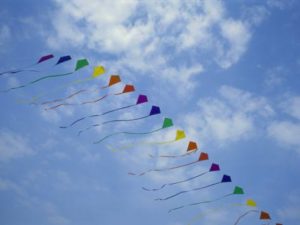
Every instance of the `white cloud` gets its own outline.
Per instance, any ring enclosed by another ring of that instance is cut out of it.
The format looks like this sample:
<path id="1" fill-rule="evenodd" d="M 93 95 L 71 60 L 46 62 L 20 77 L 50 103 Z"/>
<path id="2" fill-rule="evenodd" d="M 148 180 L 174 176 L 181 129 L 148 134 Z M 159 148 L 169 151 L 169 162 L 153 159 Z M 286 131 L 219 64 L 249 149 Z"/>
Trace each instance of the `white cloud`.
<path id="1" fill-rule="evenodd" d="M 243 9 L 244 19 L 248 24 L 248 25 L 255 26 L 256 26 L 263 22 L 266 17 L 270 15 L 270 12 L 267 7 L 260 5 L 253 5 L 255 6 L 250 6 Z"/>
<path id="2" fill-rule="evenodd" d="M 252 33 L 250 29 L 252 24 L 252 13 L 241 19 L 230 17 L 224 2 L 217 0 L 208 0 L 183 2 L 171 0 L 165 1 L 122 1 L 72 0 L 67 2 L 60 0 L 55 0 L 57 8 L 53 13 L 53 26 L 55 31 L 49 35 L 48 43 L 52 48 L 57 48 L 69 46 L 90 49 L 99 53 L 108 53 L 114 56 L 113 63 L 108 60 L 107 64 L 113 64 L 115 69 L 126 68 L 132 71 L 137 71 L 141 74 L 149 74 L 159 80 L 164 79 L 168 80 L 177 78 L 180 73 L 180 81 L 192 87 L 191 75 L 198 74 L 204 70 L 203 64 L 215 61 L 221 68 L 228 68 L 238 62 L 247 49 Z M 165 71 L 156 77 L 157 71 Z M 180 60 L 180 64 L 174 65 L 174 62 Z M 185 94 L 184 90 L 179 94 Z"/>
<path id="3" fill-rule="evenodd" d="M 284 82 L 286 73 L 286 69 L 284 67 L 280 66 L 276 66 L 276 67 L 269 69 L 266 73 L 265 85 L 270 88 L 272 88 L 276 87 L 280 85 Z"/>
<path id="4" fill-rule="evenodd" d="M 9 180 L 4 179 L 0 178 L 0 191 L 9 191 L 11 190 L 22 196 L 23 194 L 24 196 L 24 190 L 15 183 Z"/>
<path id="5" fill-rule="evenodd" d="M 41 207 L 42 205 L 44 212 L 45 210 L 46 217 L 48 221 L 50 224 L 61 225 L 65 225 L 70 224 L 71 221 L 64 216 L 58 211 L 57 206 L 52 203 L 48 202 L 41 202 Z"/>
<path id="6" fill-rule="evenodd" d="M 236 21 L 231 19 L 227 19 L 221 23 L 221 35 L 225 38 L 226 42 L 220 43 L 219 44 L 219 53 L 217 57 L 218 58 L 218 62 L 222 68 L 228 68 L 230 67 L 237 62 L 246 50 L 248 45 L 248 43 L 251 37 L 251 34 L 248 28 L 244 23 L 240 21 Z M 227 45 L 230 46 L 226 49 L 223 45 Z"/>
<path id="7" fill-rule="evenodd" d="M 283 10 L 288 7 L 291 7 L 294 3 L 296 1 L 292 0 L 287 1 L 285 0 L 267 0 L 267 5 L 271 7 L 277 8 L 281 10 Z"/>
<path id="8" fill-rule="evenodd" d="M 4 46 L 5 42 L 11 37 L 11 33 L 10 29 L 7 25 L 3 25 L 1 26 L 0 27 L 0 47 Z"/>
<path id="9" fill-rule="evenodd" d="M 271 117 L 274 113 L 272 108 L 264 97 L 257 97 L 250 93 L 230 86 L 223 86 L 219 89 L 220 97 L 218 98 L 208 98 L 200 99 L 198 103 L 199 108 L 197 111 L 186 116 L 185 120 L 185 124 L 189 131 L 189 133 L 195 134 L 200 132 L 202 138 L 212 140 L 217 143 L 224 144 L 231 141 L 237 141 L 241 139 L 251 137 L 260 127 L 257 121 L 258 118 L 266 118 Z"/>
<path id="10" fill-rule="evenodd" d="M 267 131 L 268 131 L 269 136 L 273 138 L 283 145 L 284 146 L 288 145 L 287 146 L 291 147 L 296 148 L 297 151 L 300 152 L 300 141 L 299 137 L 300 129 L 300 125 L 299 123 L 295 123 L 288 121 L 275 121 L 270 124 Z"/>
<path id="11" fill-rule="evenodd" d="M 282 207 L 277 211 L 282 220 L 300 220 L 300 216 L 299 211 L 300 213 L 300 208 L 299 204 L 300 202 L 299 193 L 295 192 L 291 192 L 287 197 L 287 201 L 288 199 L 287 205 Z"/>
<path id="12" fill-rule="evenodd" d="M 285 112 L 291 116 L 299 120 L 300 120 L 300 96 L 290 96 L 281 104 L 284 112 Z"/>
<path id="13" fill-rule="evenodd" d="M 20 135 L 16 133 L 9 131 L 4 130 L 0 130 L 0 161 L 6 161 L 28 155 L 33 154 L 33 150 L 30 146 L 27 139 Z"/>

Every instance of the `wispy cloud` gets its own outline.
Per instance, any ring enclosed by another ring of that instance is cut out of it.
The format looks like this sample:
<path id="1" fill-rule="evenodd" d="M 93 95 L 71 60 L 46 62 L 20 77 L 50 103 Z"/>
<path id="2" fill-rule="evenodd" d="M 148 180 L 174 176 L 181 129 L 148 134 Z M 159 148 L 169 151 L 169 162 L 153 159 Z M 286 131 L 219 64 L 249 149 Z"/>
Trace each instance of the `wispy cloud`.
<path id="1" fill-rule="evenodd" d="M 271 106 L 265 98 L 256 96 L 246 91 L 229 86 L 222 86 L 219 90 L 220 97 L 214 98 L 204 98 L 199 100 L 198 104 L 199 108 L 196 112 L 186 115 L 185 120 L 186 126 L 191 133 L 201 133 L 204 142 L 210 140 L 222 144 L 242 139 L 251 137 L 258 128 L 258 118 L 267 118 L 273 115 L 274 112 Z"/>
<path id="2" fill-rule="evenodd" d="M 268 128 L 268 132 L 269 136 L 273 138 L 279 142 L 282 146 L 286 146 L 294 148 L 300 153 L 300 141 L 298 135 L 300 132 L 300 124 L 298 123 L 294 123 L 290 121 L 274 121 L 276 122 L 272 122 Z"/>
<path id="3" fill-rule="evenodd" d="M 28 140 L 21 135 L 17 133 L 11 132 L 13 131 L 4 130 L 0 130 L 0 161 L 8 161 L 12 159 L 19 158 L 28 155 L 33 154 L 34 152 L 29 143 Z"/>
<path id="4" fill-rule="evenodd" d="M 133 1 L 107 1 L 101 2 L 94 0 L 85 1 L 81 0 L 64 2 L 60 0 L 55 0 L 57 9 L 53 11 L 54 19 L 52 24 L 55 32 L 51 33 L 48 38 L 48 44 L 53 48 L 58 48 L 63 45 L 91 49 L 99 53 L 107 53 L 114 56 L 113 64 L 116 69 L 123 68 L 138 72 L 142 75 L 146 74 L 156 79 L 177 80 L 179 76 L 181 82 L 192 87 L 192 76 L 200 73 L 205 69 L 204 65 L 213 61 L 222 68 L 226 69 L 237 63 L 247 49 L 252 35 L 253 17 L 257 17 L 257 13 L 249 13 L 237 18 L 231 17 L 226 8 L 226 4 L 221 1 L 213 0 L 194 1 L 187 3 L 177 1 L 157 2 L 151 1 L 145 2 Z M 256 25 L 262 21 L 263 15 L 260 20 L 256 20 Z M 161 70 L 159 77 L 155 76 Z M 181 64 L 174 64 L 179 60 Z M 183 94 L 184 90 L 178 93 Z"/>
<path id="5" fill-rule="evenodd" d="M 299 221 L 300 220 L 300 216 L 299 211 L 300 213 L 300 208 L 299 204 L 300 202 L 299 193 L 295 192 L 293 192 L 289 194 L 288 195 L 286 199 L 287 199 L 287 205 L 280 207 L 277 212 L 280 217 L 282 221 L 291 220 Z"/>
<path id="6" fill-rule="evenodd" d="M 5 52 L 6 50 L 5 45 L 6 47 L 6 43 L 10 40 L 11 35 L 11 31 L 10 27 L 6 25 L 0 24 L 0 53 Z"/>

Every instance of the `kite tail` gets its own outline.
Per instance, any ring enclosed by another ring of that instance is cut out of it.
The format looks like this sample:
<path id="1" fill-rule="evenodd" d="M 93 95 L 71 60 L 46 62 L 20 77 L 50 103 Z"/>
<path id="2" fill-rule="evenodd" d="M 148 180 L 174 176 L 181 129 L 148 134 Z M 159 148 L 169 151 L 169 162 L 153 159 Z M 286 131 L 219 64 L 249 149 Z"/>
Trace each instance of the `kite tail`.
<path id="1" fill-rule="evenodd" d="M 91 79 L 89 78 L 85 78 L 87 79 L 79 80 L 72 81 L 64 85 L 62 85 L 54 89 L 53 89 L 49 92 L 50 91 L 40 93 L 40 94 L 33 96 L 29 103 L 30 104 L 37 104 L 37 102 L 40 98 L 49 94 L 50 93 L 57 92 L 55 91 L 61 90 L 73 84 L 82 83 L 86 81 L 88 81 Z"/>
<path id="2" fill-rule="evenodd" d="M 89 118 L 98 117 L 102 115 L 100 114 L 96 114 L 94 115 L 86 116 L 78 119 L 74 121 L 69 125 L 65 126 L 60 126 L 60 128 L 66 128 L 70 127 L 83 120 L 87 118 Z"/>
<path id="3" fill-rule="evenodd" d="M 122 107 L 108 111 L 107 111 L 101 114 L 104 115 L 117 111 L 128 108 L 135 106 L 137 105 L 135 104 L 131 105 L 130 105 L 123 107 Z"/>
<path id="4" fill-rule="evenodd" d="M 79 94 L 88 91 L 86 90 L 82 89 L 84 90 L 80 90 L 75 92 L 64 98 L 57 99 L 49 101 L 42 102 L 41 105 L 50 104 L 63 101 L 70 99 Z"/>
<path id="5" fill-rule="evenodd" d="M 69 125 L 65 126 L 60 126 L 60 128 L 66 128 L 70 127 L 83 120 L 88 117 L 83 117 L 81 118 L 76 120 Z"/>
<path id="6" fill-rule="evenodd" d="M 161 169 L 156 171 L 164 171 L 176 169 L 191 165 L 195 164 L 196 163 L 201 162 L 198 160 L 196 161 L 195 161 L 185 164 L 177 166 L 176 166 L 169 168 Z"/>
<path id="7" fill-rule="evenodd" d="M 21 88 L 26 87 L 26 85 L 21 85 L 19 86 L 13 87 L 5 90 L 1 90 L 2 93 L 5 93 L 10 91 L 13 90 Z"/>
<path id="8" fill-rule="evenodd" d="M 67 106 L 74 105 L 76 104 L 68 103 L 62 103 L 48 108 L 43 109 L 47 111 L 49 110 L 53 110 L 58 108 L 62 106 Z"/>
<path id="9" fill-rule="evenodd" d="M 190 190 L 182 191 L 179 192 L 165 198 L 158 198 L 154 200 L 164 201 L 162 200 L 167 200 L 182 194 L 195 191 L 201 190 L 209 187 L 214 186 L 221 183 L 222 182 L 217 182 L 215 183 L 201 187 Z"/>
<path id="10" fill-rule="evenodd" d="M 146 174 L 146 173 L 153 172 L 159 172 L 171 170 L 187 166 L 200 162 L 198 159 L 197 161 L 196 161 L 189 163 L 173 167 L 168 168 L 156 169 L 151 169 L 138 174 L 136 173 L 131 172 L 127 173 L 130 175 L 137 176 L 142 176 Z"/>
<path id="11" fill-rule="evenodd" d="M 191 180 L 195 179 L 208 173 L 210 171 L 206 171 L 206 172 L 201 173 L 197 175 L 184 180 L 179 181 L 170 183 L 164 184 L 159 188 L 150 189 L 146 188 L 143 187 L 143 190 L 148 191 L 157 191 L 162 189 L 167 186 L 171 186 L 177 184 L 187 182 Z"/>
<path id="12" fill-rule="evenodd" d="M 237 225 L 243 217 L 247 216 L 248 214 L 256 212 L 256 213 L 260 211 L 257 210 L 250 210 L 246 212 L 240 216 L 238 218 L 234 224 L 235 225 Z"/>
<path id="13" fill-rule="evenodd" d="M 103 137 L 103 138 L 99 140 L 94 142 L 94 144 L 97 144 L 112 136 L 113 136 L 121 134 L 136 135 L 143 135 L 150 134 L 161 130 L 164 128 L 160 128 L 149 132 L 125 132 L 127 131 L 123 132 L 116 132 Z M 94 126 L 93 124 L 92 126 Z"/>
<path id="14" fill-rule="evenodd" d="M 33 84 L 45 79 L 58 77 L 67 76 L 72 74 L 75 72 L 69 72 L 67 73 L 61 74 L 49 75 L 42 77 L 39 78 L 30 82 L 29 84 L 28 82 L 28 85 Z"/>
<path id="15" fill-rule="evenodd" d="M 110 95 L 105 95 L 95 100 L 82 102 L 83 103 L 78 103 L 81 105 L 94 103 L 98 102 L 102 100 L 108 96 Z"/>
<path id="16" fill-rule="evenodd" d="M 80 136 L 81 134 L 82 133 L 86 131 L 91 129 L 91 128 L 100 126 L 102 124 L 94 124 L 86 128 L 79 131 L 78 130 L 78 134 L 76 135 Z"/>
<path id="17" fill-rule="evenodd" d="M 29 83 L 14 87 L 8 89 L 3 92 L 6 92 L 17 89 L 23 88 L 38 82 L 45 79 L 57 77 L 65 76 L 73 74 L 73 72 L 69 72 L 69 73 L 62 74 L 52 75 L 45 76 L 37 79 L 30 82 Z"/>
<path id="18" fill-rule="evenodd" d="M 150 116 L 151 115 L 146 115 L 148 116 L 138 117 L 140 118 L 128 119 L 119 119 L 107 121 L 106 121 L 101 124 L 104 124 L 116 122 L 126 122 L 139 120 L 144 119 Z"/>
<path id="19" fill-rule="evenodd" d="M 162 158 L 176 158 L 188 156 L 196 152 L 197 151 L 191 151 L 193 152 L 189 152 L 179 155 L 160 155 L 157 157 Z M 149 153 L 149 157 L 153 158 L 154 156 L 150 154 Z"/>
<path id="20" fill-rule="evenodd" d="M 174 208 L 170 209 L 168 212 L 170 213 L 176 210 L 187 207 L 191 206 L 195 206 L 196 205 L 209 203 L 217 201 L 227 197 L 233 195 L 232 193 L 230 194 L 228 194 L 220 197 L 216 199 L 212 200 L 203 201 L 190 204 L 184 205 Z"/>
<path id="21" fill-rule="evenodd" d="M 169 184 L 164 184 L 159 188 L 155 188 L 151 189 L 144 187 L 142 187 L 143 190 L 148 191 L 157 191 L 162 189 Z"/>
<path id="22" fill-rule="evenodd" d="M 131 147 L 135 147 L 137 145 L 159 145 L 168 144 L 176 142 L 176 140 L 170 140 L 172 141 L 158 142 L 144 142 L 136 143 L 128 145 L 123 146 L 116 148 L 118 147 L 113 147 L 109 146 L 110 150 L 114 152 L 117 152 L 119 149 L 119 151 L 131 148 Z M 151 154 L 150 155 L 151 157 Z"/>
<path id="23" fill-rule="evenodd" d="M 39 72 L 41 71 L 30 69 L 25 69 L 28 68 L 29 67 L 26 67 L 27 68 L 21 69 L 15 70 L 5 71 L 0 73 L 0 76 L 7 74 L 16 74 L 22 72 Z"/>

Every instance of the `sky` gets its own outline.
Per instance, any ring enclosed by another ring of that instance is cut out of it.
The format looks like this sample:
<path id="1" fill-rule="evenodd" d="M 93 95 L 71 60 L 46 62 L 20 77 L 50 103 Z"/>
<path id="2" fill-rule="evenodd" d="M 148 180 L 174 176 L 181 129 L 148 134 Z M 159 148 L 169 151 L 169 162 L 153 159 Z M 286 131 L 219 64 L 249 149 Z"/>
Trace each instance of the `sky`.
<path id="1" fill-rule="evenodd" d="M 1 110 L 0 125 L 0 223 L 12 225 L 69 225 L 97 224 L 168 225 L 200 224 L 205 225 L 234 224 L 238 217 L 250 209 L 244 205 L 247 199 L 253 199 L 257 204 L 257 210 L 268 212 L 272 219 L 269 224 L 280 223 L 294 225 L 300 224 L 300 92 L 300 32 L 298 28 L 300 20 L 300 2 L 295 0 L 238 1 L 198 0 L 185 1 L 173 0 L 159 1 L 113 0 L 46 0 L 42 1 L 26 0 L 0 0 L 0 72 L 32 65 L 43 55 L 53 54 L 55 58 L 31 67 L 39 72 L 27 71 L 15 74 L 5 74 L 0 77 L 0 91 L 29 82 L 42 76 L 72 72 L 78 59 L 86 58 L 90 64 L 69 76 L 47 79 L 20 89 L 0 93 Z M 82 121 L 67 129 L 58 128 L 84 116 L 101 113 L 116 108 L 134 104 L 139 94 L 147 95 L 149 102 L 103 116 Z M 143 176 L 129 176 L 128 172 L 142 172 L 149 169 L 171 167 L 197 161 L 200 152 L 207 152 L 210 159 L 185 167 L 169 171 L 148 173 Z M 145 191 L 141 187 L 156 188 L 166 183 L 183 180 L 207 171 L 212 163 L 220 164 L 221 171 L 208 173 L 195 179 L 154 192 Z M 149 135 L 115 135 L 98 144 L 92 143 L 107 135 L 116 132 L 146 132 L 160 128 L 164 118 L 172 118 L 173 126 Z M 65 97 L 81 89 L 90 90 L 65 101 L 74 105 L 63 106 L 53 110 L 46 110 L 42 102 Z M 109 123 L 90 129 L 78 136 L 78 131 L 96 123 L 100 124 L 106 121 L 138 118 L 149 114 L 151 106 L 160 106 L 161 114 L 135 121 Z M 158 201 L 153 199 L 166 197 L 178 192 L 206 186 L 220 181 L 223 175 L 230 175 L 232 182 L 217 185 L 197 191 L 185 193 L 165 201 Z M 185 208 L 169 213 L 170 209 L 192 203 L 217 199 L 231 193 L 235 186 L 242 187 L 245 193 L 241 195 L 232 195 L 220 200 Z M 158 156 L 184 154 L 190 140 L 198 143 L 198 151 L 184 157 L 174 158 L 163 158 Z M 262 224 L 258 213 L 252 213 L 242 219 L 239 225 Z M 170 141 L 175 139 L 176 130 L 183 130 L 187 138 L 162 145 L 148 145 L 144 143 Z M 119 74 L 123 82 L 106 89 L 99 88 L 108 84 L 109 75 Z M 87 80 L 93 72 L 93 66 L 103 65 L 107 72 L 98 78 Z M 133 84 L 136 92 L 117 96 L 113 94 L 122 91 L 124 84 Z M 97 99 L 105 94 L 112 94 L 96 104 L 75 105 L 81 102 Z M 59 57 L 70 54 L 73 60 L 54 66 Z M 34 99 L 36 104 L 28 104 Z"/>

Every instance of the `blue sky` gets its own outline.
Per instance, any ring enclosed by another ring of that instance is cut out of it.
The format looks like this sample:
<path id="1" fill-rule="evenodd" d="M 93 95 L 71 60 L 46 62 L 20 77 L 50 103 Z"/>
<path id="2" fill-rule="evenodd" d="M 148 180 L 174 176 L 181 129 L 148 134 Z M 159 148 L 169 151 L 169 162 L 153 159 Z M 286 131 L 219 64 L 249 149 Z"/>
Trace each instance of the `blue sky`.
<path id="1" fill-rule="evenodd" d="M 70 76 L 44 81 L 25 88 L 1 94 L 0 161 L 0 223 L 13 225 L 24 224 L 79 224 L 150 224 L 181 225 L 190 223 L 207 225 L 231 224 L 249 208 L 234 205 L 252 197 L 257 203 L 258 209 L 268 211 L 272 218 L 271 223 L 300 224 L 300 178 L 299 174 L 300 150 L 300 78 L 299 34 L 300 5 L 298 1 L 269 0 L 265 1 L 224 1 L 210 0 L 182 2 L 173 0 L 163 1 L 104 1 L 92 0 L 14 1 L 2 0 L 0 4 L 0 49 L 1 71 L 31 64 L 41 56 L 52 52 L 56 56 L 71 55 L 73 60 L 55 67 L 51 66 L 57 58 L 38 66 L 39 73 L 24 73 L 2 76 L 0 84 L 1 90 L 30 81 L 42 75 L 72 71 L 77 59 L 87 58 L 91 65 Z M 136 85 L 136 93 L 109 97 L 100 103 L 81 106 L 67 106 L 47 112 L 41 105 L 28 105 L 21 101 L 43 93 L 40 101 L 66 96 L 79 89 L 92 89 L 107 84 L 110 74 L 120 74 L 122 83 L 106 90 L 85 93 L 71 100 L 76 103 L 96 98 L 106 93 L 116 93 L 127 83 Z M 134 103 L 139 93 L 148 96 L 150 103 L 92 120 L 85 121 L 69 129 L 59 129 L 60 125 L 65 125 L 82 116 L 101 112 Z M 200 151 L 208 152 L 210 160 L 196 165 L 164 173 L 150 173 L 142 177 L 127 176 L 128 171 L 141 171 L 152 168 L 163 168 L 193 161 L 197 158 Z M 120 135 L 96 145 L 92 142 L 112 132 L 125 131 L 148 131 L 160 127 L 164 117 L 172 118 L 175 126 L 155 134 L 141 137 Z M 102 126 L 77 136 L 78 130 L 95 122 L 99 123 L 113 119 L 128 119 L 146 115 L 152 105 L 160 106 L 162 114 L 143 120 Z M 208 174 L 192 181 L 153 193 L 142 191 L 141 186 L 155 188 L 165 183 L 185 179 L 207 170 L 212 162 L 219 163 L 222 171 Z M 118 147 L 127 143 L 172 140 L 177 129 L 185 130 L 186 139 L 167 145 L 148 146 L 144 145 L 113 153 L 108 146 Z M 219 181 L 224 173 L 231 176 L 232 183 L 182 195 L 164 202 L 153 201 L 158 197 L 163 197 L 180 191 L 199 187 Z M 218 202 L 182 209 L 169 215 L 168 210 L 183 204 L 214 199 L 231 192 L 235 185 L 244 187 L 245 195 L 233 196 Z M 149 158 L 149 152 L 155 156 L 166 153 L 177 154 L 184 152 L 189 140 L 198 142 L 199 151 L 187 157 L 176 159 Z M 91 81 L 75 85 L 65 85 L 71 81 L 89 77 L 95 65 L 103 65 L 107 71 L 105 75 Z M 258 216 L 254 214 L 243 219 L 240 224 L 259 224 Z"/>

